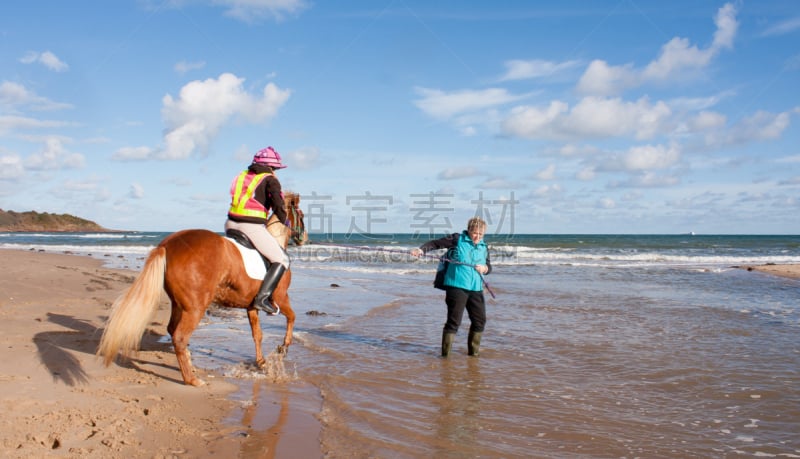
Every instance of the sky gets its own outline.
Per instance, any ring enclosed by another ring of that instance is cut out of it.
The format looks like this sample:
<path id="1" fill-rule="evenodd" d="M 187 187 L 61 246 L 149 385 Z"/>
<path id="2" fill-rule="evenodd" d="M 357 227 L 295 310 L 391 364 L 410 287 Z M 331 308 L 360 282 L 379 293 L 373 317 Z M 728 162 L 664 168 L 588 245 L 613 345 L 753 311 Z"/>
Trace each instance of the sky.
<path id="1" fill-rule="evenodd" d="M 434 235 L 464 230 L 467 219 L 477 214 L 487 221 L 487 234 L 800 234 L 800 3 L 794 0 L 697 1 L 589 0 L 464 2 L 460 1 L 160 0 L 101 1 L 4 1 L 0 7 L 0 208 L 6 210 L 69 213 L 113 229 L 160 232 L 200 227 L 222 232 L 230 199 L 230 182 L 262 147 L 274 146 L 288 166 L 277 173 L 285 189 L 299 193 L 310 233 L 412 233 Z"/>

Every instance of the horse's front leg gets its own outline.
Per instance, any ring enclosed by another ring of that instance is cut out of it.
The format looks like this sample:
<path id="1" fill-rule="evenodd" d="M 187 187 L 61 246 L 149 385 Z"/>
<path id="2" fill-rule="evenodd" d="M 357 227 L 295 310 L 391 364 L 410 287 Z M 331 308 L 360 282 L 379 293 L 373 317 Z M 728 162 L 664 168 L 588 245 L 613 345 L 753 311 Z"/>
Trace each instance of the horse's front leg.
<path id="1" fill-rule="evenodd" d="M 284 302 L 281 306 L 280 312 L 286 317 L 286 331 L 283 344 L 278 351 L 283 354 L 287 353 L 289 347 L 292 343 L 293 331 L 295 320 L 295 314 L 290 304 L 288 295 L 286 295 Z"/>
<path id="2" fill-rule="evenodd" d="M 266 362 L 263 356 L 262 349 L 262 331 L 260 327 L 259 316 L 258 318 L 259 310 L 251 306 L 247 310 L 247 314 L 251 329 L 253 339 L 255 344 L 256 364 L 258 368 L 263 368 Z"/>

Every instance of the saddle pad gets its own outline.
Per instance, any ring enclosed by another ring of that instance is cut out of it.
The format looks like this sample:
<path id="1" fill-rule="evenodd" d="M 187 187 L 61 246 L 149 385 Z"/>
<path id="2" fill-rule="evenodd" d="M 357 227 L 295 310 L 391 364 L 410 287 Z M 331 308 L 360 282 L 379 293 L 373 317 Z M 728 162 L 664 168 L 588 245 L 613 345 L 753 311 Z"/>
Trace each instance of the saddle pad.
<path id="1" fill-rule="evenodd" d="M 264 261 L 259 252 L 253 249 L 245 248 L 236 241 L 234 239 L 226 237 L 226 239 L 233 243 L 239 251 L 246 271 L 250 278 L 258 280 L 263 280 L 266 274 L 266 267 Z"/>

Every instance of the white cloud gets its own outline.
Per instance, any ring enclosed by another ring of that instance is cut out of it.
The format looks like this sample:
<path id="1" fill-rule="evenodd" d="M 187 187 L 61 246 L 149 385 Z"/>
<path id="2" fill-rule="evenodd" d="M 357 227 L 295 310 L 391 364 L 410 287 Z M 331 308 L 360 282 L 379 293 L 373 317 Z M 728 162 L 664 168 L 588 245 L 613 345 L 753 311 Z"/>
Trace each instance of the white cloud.
<path id="1" fill-rule="evenodd" d="M 136 183 L 132 183 L 129 190 L 129 197 L 133 199 L 142 199 L 144 196 L 144 189 L 140 184 Z"/>
<path id="2" fill-rule="evenodd" d="M 140 147 L 123 147 L 114 152 L 111 159 L 118 161 L 137 161 L 141 160 L 152 159 L 156 151 L 149 147 L 142 146 Z"/>
<path id="3" fill-rule="evenodd" d="M 17 83 L 7 81 L 3 81 L 0 85 L 0 111 L 10 112 L 14 112 L 21 108 L 25 108 L 36 111 L 57 110 L 71 108 L 73 105 L 53 102 L 30 91 L 22 85 Z"/>
<path id="4" fill-rule="evenodd" d="M 595 178 L 596 174 L 595 167 L 593 166 L 589 166 L 582 169 L 576 173 L 576 179 L 583 181 L 589 181 Z"/>
<path id="5" fill-rule="evenodd" d="M 790 112 L 784 112 L 775 114 L 760 110 L 749 117 L 745 118 L 732 129 L 732 135 L 734 142 L 754 140 L 769 140 L 778 138 L 781 134 L 790 124 Z"/>
<path id="6" fill-rule="evenodd" d="M 648 170 L 665 169 L 675 164 L 680 160 L 681 154 L 679 147 L 675 144 L 669 146 L 661 145 L 653 145 L 635 146 L 629 149 L 624 158 L 624 165 L 627 170 L 633 171 Z"/>
<path id="7" fill-rule="evenodd" d="M 596 207 L 598 208 L 605 209 L 612 209 L 616 207 L 616 203 L 613 199 L 606 197 L 604 197 L 599 199 L 596 203 Z"/>
<path id="8" fill-rule="evenodd" d="M 736 9 L 730 2 L 719 9 L 715 18 L 716 29 L 713 42 L 708 48 L 700 49 L 685 38 L 675 37 L 662 46 L 659 56 L 648 64 L 642 70 L 636 69 L 632 63 L 617 66 L 611 65 L 602 59 L 592 61 L 578 82 L 577 89 L 581 94 L 602 95 L 616 95 L 627 89 L 647 83 L 658 82 L 667 82 L 680 78 L 692 77 L 697 71 L 704 69 L 721 50 L 731 48 L 738 28 L 736 17 Z"/>
<path id="9" fill-rule="evenodd" d="M 68 122 L 55 121 L 39 120 L 34 118 L 15 116 L 0 116 L 0 134 L 12 131 L 30 129 L 38 129 L 59 128 L 70 125 Z"/>
<path id="10" fill-rule="evenodd" d="M 570 143 L 564 145 L 559 148 L 558 153 L 564 156 L 587 156 L 592 155 L 598 153 L 598 148 L 592 145 L 585 144 L 583 145 L 577 145 Z"/>
<path id="11" fill-rule="evenodd" d="M 621 186 L 639 188 L 643 188 L 666 187 L 675 185 L 679 183 L 679 179 L 677 177 L 669 175 L 659 175 L 653 172 L 645 172 L 632 178 L 629 181 L 619 184 Z"/>
<path id="12" fill-rule="evenodd" d="M 68 70 L 69 66 L 58 58 L 55 54 L 49 51 L 41 52 L 37 52 L 31 51 L 22 58 L 19 61 L 25 64 L 40 63 L 49 69 L 58 72 L 63 72 Z"/>
<path id="13" fill-rule="evenodd" d="M 85 160 L 84 155 L 69 152 L 63 145 L 62 140 L 52 137 L 46 140 L 44 148 L 38 153 L 28 156 L 25 162 L 25 168 L 33 170 L 47 170 L 70 169 L 80 168 L 84 166 Z"/>
<path id="14" fill-rule="evenodd" d="M 689 119 L 689 125 L 693 131 L 704 131 L 708 130 L 719 129 L 725 126 L 727 119 L 725 115 L 715 112 L 703 111 Z"/>
<path id="15" fill-rule="evenodd" d="M 762 36 L 771 36 L 782 35 L 794 32 L 800 29 L 800 17 L 793 17 L 780 22 L 769 27 L 762 33 Z"/>
<path id="16" fill-rule="evenodd" d="M 460 114 L 495 107 L 529 97 L 525 95 L 515 95 L 502 88 L 492 88 L 481 90 L 463 90 L 449 93 L 441 90 L 418 87 L 414 91 L 422 97 L 414 102 L 417 107 L 430 116 L 437 119 L 446 120 Z"/>
<path id="17" fill-rule="evenodd" d="M 665 81 L 674 77 L 682 72 L 706 67 L 715 53 L 713 49 L 701 50 L 690 44 L 688 39 L 675 37 L 662 47 L 661 53 L 657 60 L 650 62 L 644 69 L 641 74 L 642 81 Z"/>
<path id="18" fill-rule="evenodd" d="M 534 177 L 539 180 L 555 180 L 555 174 L 556 168 L 555 164 L 550 164 L 545 168 L 535 173 Z"/>
<path id="19" fill-rule="evenodd" d="M 600 60 L 594 60 L 589 65 L 584 73 L 579 80 L 577 87 L 578 92 L 584 94 L 607 95 L 616 95 L 628 88 L 638 85 L 640 81 L 640 77 L 634 69 L 632 64 L 628 64 L 620 66 L 610 66 L 606 61 Z"/>
<path id="20" fill-rule="evenodd" d="M 741 145 L 757 141 L 766 141 L 778 139 L 790 125 L 792 115 L 796 110 L 785 111 L 777 114 L 759 110 L 753 114 L 740 120 L 732 126 L 724 126 L 722 115 L 713 115 L 709 118 L 702 120 L 705 125 L 701 126 L 696 126 L 690 123 L 691 127 L 705 128 L 704 142 L 706 146 L 717 148 L 730 145 Z"/>
<path id="21" fill-rule="evenodd" d="M 0 156 L 0 180 L 13 180 L 22 177 L 24 170 L 22 159 L 17 155 L 8 155 L 4 156 Z"/>
<path id="22" fill-rule="evenodd" d="M 466 167 L 459 167 L 449 168 L 442 171 L 438 174 L 437 178 L 444 180 L 449 180 L 465 178 L 477 176 L 480 174 L 477 168 L 464 166 Z"/>
<path id="23" fill-rule="evenodd" d="M 671 99 L 666 102 L 671 109 L 675 111 L 698 111 L 705 110 L 717 105 L 724 98 L 732 95 L 732 92 L 724 92 L 716 95 L 705 97 L 694 97 L 696 98 L 680 97 Z"/>
<path id="24" fill-rule="evenodd" d="M 545 197 L 550 196 L 557 195 L 561 194 L 563 190 L 560 184 L 553 184 L 551 185 L 544 185 L 539 187 L 533 191 L 533 195 L 539 197 Z"/>
<path id="25" fill-rule="evenodd" d="M 300 170 L 306 170 L 314 168 L 319 163 L 320 157 L 319 149 L 315 147 L 306 147 L 294 151 L 289 155 L 286 156 L 286 161 L 290 167 L 295 167 Z"/>
<path id="26" fill-rule="evenodd" d="M 162 116 L 167 126 L 167 132 L 164 137 L 165 147 L 158 156 L 165 159 L 185 159 L 194 154 L 205 155 L 209 145 L 221 128 L 228 123 L 238 119 L 255 124 L 262 123 L 275 116 L 280 107 L 287 101 L 291 93 L 289 90 L 282 90 L 272 83 L 266 84 L 261 95 L 257 96 L 247 93 L 242 84 L 244 80 L 229 73 L 224 73 L 217 79 L 209 79 L 202 81 L 193 81 L 185 85 L 176 99 L 167 94 L 163 99 Z"/>
<path id="27" fill-rule="evenodd" d="M 524 187 L 524 185 L 516 181 L 509 180 L 505 178 L 496 177 L 488 179 L 481 184 L 480 184 L 479 188 L 484 189 L 518 189 Z"/>
<path id="28" fill-rule="evenodd" d="M 194 62 L 180 61 L 174 65 L 174 70 L 180 74 L 184 74 L 190 71 L 204 68 L 206 64 L 205 61 Z"/>
<path id="29" fill-rule="evenodd" d="M 529 106 L 515 107 L 503 123 L 502 128 L 506 134 L 533 139 L 564 139 L 587 138 L 604 138 L 622 136 L 632 136 L 638 139 L 645 139 L 669 131 L 671 111 L 665 103 L 659 101 L 652 105 L 646 97 L 641 98 L 635 102 L 627 102 L 617 98 L 586 97 L 571 109 L 565 102 L 552 101 L 549 106 L 543 109 Z"/>
<path id="30" fill-rule="evenodd" d="M 282 20 L 286 14 L 297 14 L 304 10 L 307 6 L 306 1 L 302 0 L 214 0 L 215 4 L 221 5 L 226 8 L 225 15 L 246 22 L 251 23 L 266 17 L 271 17 L 277 20 Z"/>
<path id="31" fill-rule="evenodd" d="M 568 113 L 569 107 L 566 103 L 559 101 L 552 101 L 546 108 L 542 109 L 536 107 L 526 106 L 522 106 L 513 108 L 508 117 L 502 122 L 502 128 L 505 133 L 517 136 L 529 138 L 558 138 L 562 136 L 558 125 L 564 114 Z"/>
<path id="32" fill-rule="evenodd" d="M 464 126 L 459 128 L 459 130 L 464 137 L 471 137 L 476 135 L 477 133 L 477 129 L 473 126 Z"/>
<path id="33" fill-rule="evenodd" d="M 581 100 L 571 112 L 566 124 L 567 131 L 585 136 L 600 137 L 627 135 L 632 135 L 640 139 L 651 138 L 662 130 L 671 113 L 669 107 L 664 103 L 660 101 L 652 105 L 646 97 L 641 98 L 635 102 L 625 102 L 618 98 L 608 99 L 588 97 Z"/>
<path id="34" fill-rule="evenodd" d="M 724 48 L 732 48 L 734 39 L 738 28 L 738 23 L 736 17 L 737 11 L 735 6 L 731 3 L 727 3 L 718 10 L 715 22 L 717 29 L 714 35 L 714 40 L 712 45 L 712 49 L 717 50 Z"/>
<path id="35" fill-rule="evenodd" d="M 506 72 L 499 80 L 503 81 L 529 79 L 549 77 L 573 68 L 579 65 L 579 61 L 573 60 L 561 62 L 556 62 L 534 59 L 536 60 L 511 60 L 505 62 Z"/>
<path id="36" fill-rule="evenodd" d="M 79 181 L 71 180 L 66 180 L 61 187 L 64 190 L 81 192 L 92 191 L 96 190 L 98 187 L 96 181 L 92 180 Z"/>

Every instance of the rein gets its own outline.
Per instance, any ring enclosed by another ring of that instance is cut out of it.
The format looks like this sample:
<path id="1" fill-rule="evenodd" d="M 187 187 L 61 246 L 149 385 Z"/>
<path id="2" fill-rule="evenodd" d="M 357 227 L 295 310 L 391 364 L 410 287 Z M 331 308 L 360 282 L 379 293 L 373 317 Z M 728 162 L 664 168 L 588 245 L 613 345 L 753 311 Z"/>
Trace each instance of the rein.
<path id="1" fill-rule="evenodd" d="M 326 243 L 324 245 L 339 247 L 347 249 L 352 249 L 393 253 L 409 255 L 408 251 L 395 249 L 388 249 L 363 246 L 351 246 L 342 244 Z M 440 256 L 422 254 L 420 257 L 428 258 L 455 264 L 463 265 L 473 267 L 478 266 L 471 264 L 462 262 L 448 258 L 444 255 Z M 484 286 L 494 300 L 496 296 L 482 274 L 478 272 Z"/>

